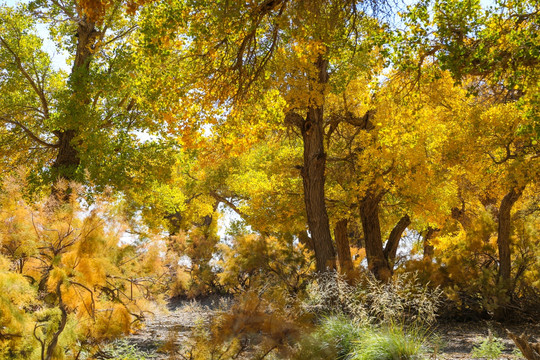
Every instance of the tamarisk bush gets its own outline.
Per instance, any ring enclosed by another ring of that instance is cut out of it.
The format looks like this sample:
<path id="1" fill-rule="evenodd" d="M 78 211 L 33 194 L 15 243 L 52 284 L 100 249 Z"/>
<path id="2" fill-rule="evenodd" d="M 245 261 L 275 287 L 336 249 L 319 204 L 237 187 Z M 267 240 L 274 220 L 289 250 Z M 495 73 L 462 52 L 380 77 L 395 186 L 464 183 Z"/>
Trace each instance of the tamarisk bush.
<path id="1" fill-rule="evenodd" d="M 109 193 L 98 198 L 90 205 L 82 200 L 83 188 L 74 184 L 58 183 L 55 197 L 30 199 L 22 194 L 23 185 L 12 180 L 5 183 L 0 194 L 0 342 L 0 359 L 39 359 L 44 360 L 70 358 L 78 358 L 80 354 L 97 350 L 102 343 L 129 333 L 149 314 L 153 306 L 151 300 L 159 300 L 154 294 L 159 293 L 164 269 L 160 255 L 159 242 L 144 243 L 125 238 L 126 227 L 114 211 Z"/>

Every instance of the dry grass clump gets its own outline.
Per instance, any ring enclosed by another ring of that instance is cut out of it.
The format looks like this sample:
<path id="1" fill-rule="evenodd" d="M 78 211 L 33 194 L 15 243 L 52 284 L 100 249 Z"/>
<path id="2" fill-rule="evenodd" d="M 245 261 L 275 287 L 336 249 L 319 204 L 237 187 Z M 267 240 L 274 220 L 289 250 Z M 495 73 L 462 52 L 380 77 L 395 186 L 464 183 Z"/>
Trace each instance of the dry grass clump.
<path id="1" fill-rule="evenodd" d="M 420 284 L 415 273 L 397 275 L 388 283 L 381 283 L 370 276 L 365 276 L 358 284 L 350 285 L 343 276 L 335 272 L 328 272 L 318 277 L 307 289 L 307 296 L 303 303 L 304 311 L 321 314 L 343 313 L 363 324 L 396 323 L 424 325 L 428 326 L 435 321 L 437 309 L 441 298 L 441 292 L 438 288 L 432 289 Z"/>

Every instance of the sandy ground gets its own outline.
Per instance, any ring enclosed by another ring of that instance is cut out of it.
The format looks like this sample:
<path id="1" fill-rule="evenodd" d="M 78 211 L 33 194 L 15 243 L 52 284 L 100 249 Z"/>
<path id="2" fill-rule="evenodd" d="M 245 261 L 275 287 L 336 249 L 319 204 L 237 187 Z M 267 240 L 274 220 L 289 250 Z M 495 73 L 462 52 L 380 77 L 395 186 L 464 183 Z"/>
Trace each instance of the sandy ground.
<path id="1" fill-rule="evenodd" d="M 176 299 L 169 302 L 168 308 L 160 313 L 156 313 L 154 317 L 147 320 L 144 327 L 129 338 L 129 342 L 134 345 L 139 349 L 149 353 L 156 359 L 176 359 L 166 354 L 166 347 L 173 347 L 179 349 L 188 337 L 193 328 L 201 322 L 204 322 L 211 318 L 215 311 L 221 307 L 226 307 L 228 299 L 222 297 L 212 296 L 201 300 L 186 300 Z"/>
<path id="2" fill-rule="evenodd" d="M 175 300 L 169 303 L 168 309 L 158 314 L 152 319 L 147 320 L 144 328 L 130 337 L 129 342 L 138 348 L 147 352 L 156 360 L 171 359 L 182 359 L 177 357 L 166 354 L 166 347 L 172 347 L 179 348 L 189 335 L 191 331 L 197 324 L 210 318 L 219 307 L 227 306 L 226 302 L 231 300 L 218 297 L 210 297 L 201 301 L 187 300 Z M 437 325 L 433 330 L 434 335 L 438 338 L 437 342 L 440 352 L 431 356 L 432 359 L 473 359 L 471 352 L 474 346 L 479 344 L 482 340 L 488 336 L 488 331 L 492 332 L 493 336 L 501 338 L 505 346 L 501 359 L 519 359 L 513 354 L 514 344 L 507 336 L 505 328 L 517 334 L 526 333 L 535 341 L 540 341 L 540 319 L 536 324 L 516 325 L 503 325 L 493 321 L 463 322 L 447 322 Z"/>

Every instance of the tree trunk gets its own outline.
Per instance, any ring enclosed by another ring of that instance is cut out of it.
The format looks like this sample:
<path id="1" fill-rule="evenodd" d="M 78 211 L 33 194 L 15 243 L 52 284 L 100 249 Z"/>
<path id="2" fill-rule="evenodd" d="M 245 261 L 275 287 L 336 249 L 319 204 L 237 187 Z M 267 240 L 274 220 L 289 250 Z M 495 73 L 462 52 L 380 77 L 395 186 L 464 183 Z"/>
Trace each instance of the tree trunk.
<path id="1" fill-rule="evenodd" d="M 302 174 L 305 204 L 308 224 L 315 252 L 317 272 L 322 272 L 336 268 L 336 256 L 331 236 L 329 221 L 326 208 L 324 191 L 325 181 L 326 153 L 324 147 L 323 104 L 317 106 L 313 106 L 308 109 L 306 118 L 302 125 L 301 130 L 304 145 Z M 319 55 L 316 65 L 319 71 L 317 85 L 323 85 L 327 83 L 328 79 L 327 69 L 328 61 Z"/>
<path id="2" fill-rule="evenodd" d="M 342 219 L 336 223 L 334 234 L 335 234 L 335 238 L 338 258 L 340 271 L 349 281 L 354 279 L 354 268 L 350 248 L 347 227 L 348 223 L 347 219 Z"/>
<path id="3" fill-rule="evenodd" d="M 397 251 L 402 235 L 406 228 L 410 225 L 411 221 L 408 215 L 404 215 L 398 222 L 392 230 L 387 241 L 386 245 L 384 249 L 384 254 L 389 264 L 391 270 L 393 271 L 393 265 L 395 262 Z"/>
<path id="4" fill-rule="evenodd" d="M 77 29 L 77 46 L 69 82 L 72 93 L 72 101 L 66 115 L 67 120 L 63 128 L 53 131 L 58 139 L 58 150 L 56 158 L 52 166 L 56 180 L 63 179 L 69 181 L 75 180 L 77 170 L 80 164 L 79 153 L 73 140 L 79 135 L 78 127 L 81 122 L 79 118 L 85 112 L 84 108 L 90 103 L 90 97 L 88 89 L 88 77 L 89 69 L 96 40 L 99 34 L 95 28 L 95 24 L 84 17 L 79 21 Z M 53 185 L 53 194 L 59 194 Z M 60 201 L 68 200 L 65 198 Z"/>
<path id="5" fill-rule="evenodd" d="M 511 210 L 516 201 L 520 198 L 524 188 L 520 187 L 521 188 L 514 188 L 508 193 L 502 199 L 498 214 L 498 237 L 497 242 L 499 254 L 499 275 L 498 280 L 508 291 L 508 295 L 510 295 L 511 285 L 511 253 L 510 246 L 511 224 Z"/>
<path id="6" fill-rule="evenodd" d="M 379 203 L 382 197 L 381 195 L 373 195 L 368 193 L 364 199 L 360 203 L 360 213 L 364 234 L 366 254 L 369 269 L 378 280 L 385 282 L 390 280 L 392 273 L 386 257 L 383 250 L 382 238 L 379 220 Z"/>
<path id="7" fill-rule="evenodd" d="M 52 166 L 55 172 L 57 179 L 64 179 L 70 181 L 75 179 L 76 172 L 80 162 L 78 151 L 73 144 L 73 140 L 76 135 L 76 130 L 66 130 L 64 131 L 57 131 L 56 134 L 59 140 L 58 143 L 59 146 L 56 158 Z"/>
<path id="8" fill-rule="evenodd" d="M 61 311 L 61 315 L 60 322 L 57 329 L 53 335 L 49 344 L 47 348 L 46 355 L 44 360 L 53 360 L 55 350 L 58 343 L 59 338 L 63 331 L 66 325 L 68 316 L 66 307 L 62 299 L 61 288 L 62 281 L 58 281 L 56 288 L 56 292 L 58 299 L 59 307 Z"/>
<path id="9" fill-rule="evenodd" d="M 432 244 L 431 243 L 431 239 L 435 233 L 437 231 L 433 228 L 429 226 L 423 239 L 423 259 L 426 260 L 428 259 L 431 260 L 433 256 L 434 252 L 434 248 Z"/>
<path id="10" fill-rule="evenodd" d="M 465 211 L 464 207 L 460 208 L 462 209 L 456 208 L 452 208 L 451 211 L 452 218 L 458 221 L 462 226 L 465 231 L 468 231 L 471 227 L 472 221 L 470 217 Z"/>

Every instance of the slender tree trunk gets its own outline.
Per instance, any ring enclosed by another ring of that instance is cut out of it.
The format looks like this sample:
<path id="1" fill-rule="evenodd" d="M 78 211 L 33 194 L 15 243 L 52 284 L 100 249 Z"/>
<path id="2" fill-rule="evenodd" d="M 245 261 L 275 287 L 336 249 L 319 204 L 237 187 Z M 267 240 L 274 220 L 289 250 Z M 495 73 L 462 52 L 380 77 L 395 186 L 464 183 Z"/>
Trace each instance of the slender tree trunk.
<path id="1" fill-rule="evenodd" d="M 46 355 L 44 360 L 52 360 L 53 358 L 55 349 L 58 343 L 59 338 L 65 327 L 67 322 L 67 312 L 66 307 L 62 299 L 61 288 L 61 282 L 59 281 L 56 287 L 56 293 L 58 298 L 59 306 L 61 313 L 61 317 L 60 322 L 56 331 L 53 335 L 51 340 L 47 348 Z"/>
<path id="2" fill-rule="evenodd" d="M 466 214 L 464 207 L 460 209 L 458 208 L 452 208 L 451 211 L 452 218 L 458 221 L 462 226 L 465 231 L 468 231 L 471 227 L 472 220 L 468 214 Z"/>
<path id="3" fill-rule="evenodd" d="M 347 227 L 348 223 L 347 219 L 342 219 L 336 223 L 334 234 L 335 234 L 335 238 L 338 258 L 340 271 L 349 281 L 353 280 L 354 276 L 354 268 L 350 248 Z"/>
<path id="4" fill-rule="evenodd" d="M 511 253 L 510 246 L 511 224 L 511 211 L 514 204 L 520 197 L 524 188 L 520 187 L 521 188 L 514 188 L 508 193 L 502 199 L 498 214 L 498 237 L 497 241 L 499 254 L 499 282 L 510 291 L 512 285 L 511 282 Z"/>
<path id="5" fill-rule="evenodd" d="M 411 221 L 408 215 L 404 215 L 398 222 L 392 230 L 387 241 L 386 245 L 384 249 L 384 254 L 390 266 L 391 271 L 393 269 L 393 265 L 395 262 L 397 251 L 401 237 L 406 228 L 410 225 Z"/>
<path id="6" fill-rule="evenodd" d="M 435 233 L 437 231 L 433 228 L 429 226 L 423 238 L 423 259 L 427 260 L 427 259 L 431 260 L 433 256 L 434 252 L 434 248 L 432 244 L 431 243 L 431 239 Z"/>
<path id="7" fill-rule="evenodd" d="M 332 240 L 328 216 L 326 208 L 324 188 L 325 184 L 326 154 L 324 147 L 324 137 L 323 120 L 324 110 L 322 105 L 310 107 L 301 128 L 304 146 L 302 174 L 305 204 L 308 224 L 315 252 L 317 271 L 322 272 L 336 268 L 336 255 Z M 319 73 L 316 81 L 317 85 L 321 85 L 323 89 L 328 80 L 327 67 L 329 62 L 320 54 L 316 63 Z"/>
<path id="8" fill-rule="evenodd" d="M 360 203 L 360 213 L 364 234 L 366 254 L 369 269 L 378 280 L 385 282 L 390 280 L 392 272 L 384 253 L 379 218 L 379 203 L 381 199 L 381 195 L 374 195 L 368 193 L 364 199 Z"/>

